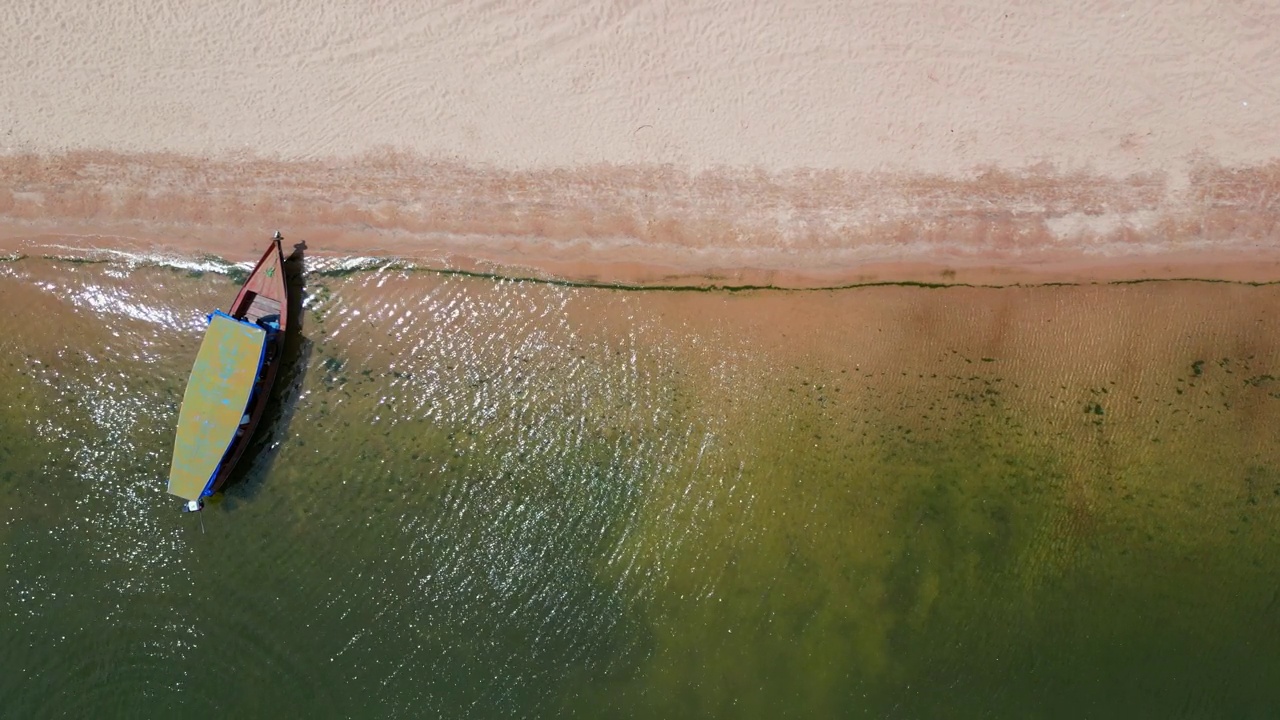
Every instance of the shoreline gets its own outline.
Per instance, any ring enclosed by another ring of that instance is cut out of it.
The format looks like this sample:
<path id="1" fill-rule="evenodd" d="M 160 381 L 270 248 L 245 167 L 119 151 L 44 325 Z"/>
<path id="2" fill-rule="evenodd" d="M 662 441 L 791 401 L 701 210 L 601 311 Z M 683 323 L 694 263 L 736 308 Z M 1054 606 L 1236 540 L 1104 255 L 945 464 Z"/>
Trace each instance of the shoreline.
<path id="1" fill-rule="evenodd" d="M 1052 285 L 1116 284 L 1158 281 L 1224 282 L 1255 285 L 1280 283 L 1280 250 L 1229 255 L 1219 252 L 1187 252 L 1148 256 L 1099 259 L 1081 257 L 1021 262 L 989 258 L 967 258 L 961 262 L 869 262 L 842 268 L 819 270 L 737 267 L 682 267 L 634 262 L 568 262 L 534 259 L 527 255 L 470 257 L 454 254 L 441 255 L 362 251 L 362 247 L 333 238 L 324 242 L 284 230 L 286 250 L 304 240 L 308 259 L 335 262 L 356 259 L 401 261 L 421 270 L 602 288 L 640 289 L 747 290 L 752 289 L 831 290 L 880 285 L 916 285 L 930 287 L 1022 287 Z M 251 262 L 261 253 L 258 244 L 230 240 L 215 253 L 207 243 L 174 242 L 172 238 L 146 238 L 88 233 L 26 235 L 0 222 L 0 255 L 71 259 L 103 253 L 147 259 L 190 260 L 209 255 L 233 263 Z M 330 265 L 320 272 L 341 269 Z M 261 243 L 270 236 L 263 232 Z"/>

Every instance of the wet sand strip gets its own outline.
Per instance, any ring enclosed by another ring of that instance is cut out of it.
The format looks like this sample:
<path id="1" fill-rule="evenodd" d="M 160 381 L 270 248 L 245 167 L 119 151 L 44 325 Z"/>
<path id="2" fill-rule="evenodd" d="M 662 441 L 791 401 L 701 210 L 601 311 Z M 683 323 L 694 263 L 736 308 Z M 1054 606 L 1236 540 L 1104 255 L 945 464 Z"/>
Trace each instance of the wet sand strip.
<path id="1" fill-rule="evenodd" d="M 400 256 L 430 267 L 594 283 L 627 285 L 833 287 L 880 282 L 998 285 L 1183 278 L 1265 282 L 1280 279 L 1280 161 L 1248 169 L 1199 165 L 1185 187 L 1175 187 L 1163 175 L 1143 174 L 1120 178 L 1040 169 L 1016 171 L 986 169 L 964 179 L 803 169 L 779 173 L 729 167 L 695 174 L 666 166 L 600 166 L 529 171 L 509 171 L 390 152 L 343 160 L 284 162 L 249 156 L 211 159 L 165 154 L 80 153 L 10 156 L 0 160 L 0 253 L 56 254 L 70 247 L 217 255 L 239 261 L 254 255 L 262 237 L 280 227 L 293 239 L 305 239 L 314 255 Z"/>

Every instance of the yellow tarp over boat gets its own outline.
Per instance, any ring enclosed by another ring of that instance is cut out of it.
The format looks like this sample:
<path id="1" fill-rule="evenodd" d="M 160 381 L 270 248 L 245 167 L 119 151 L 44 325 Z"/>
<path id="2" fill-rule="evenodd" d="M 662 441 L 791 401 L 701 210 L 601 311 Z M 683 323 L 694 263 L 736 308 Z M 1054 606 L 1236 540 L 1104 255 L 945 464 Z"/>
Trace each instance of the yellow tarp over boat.
<path id="1" fill-rule="evenodd" d="M 266 335 L 264 330 L 218 313 L 212 317 L 189 379 L 181 407 L 167 492 L 187 500 L 197 500 L 210 482 L 235 435 L 250 398 L 261 363 Z"/>

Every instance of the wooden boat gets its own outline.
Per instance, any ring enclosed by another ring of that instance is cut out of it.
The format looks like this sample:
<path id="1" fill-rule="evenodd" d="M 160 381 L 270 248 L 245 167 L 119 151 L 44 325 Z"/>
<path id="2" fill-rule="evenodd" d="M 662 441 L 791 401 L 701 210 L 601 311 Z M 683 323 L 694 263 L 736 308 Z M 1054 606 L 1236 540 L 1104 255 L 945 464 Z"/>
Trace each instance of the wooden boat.
<path id="1" fill-rule="evenodd" d="M 260 420 L 278 370 L 288 323 L 288 299 L 281 236 L 278 231 L 225 314 L 219 310 L 209 315 L 209 323 L 182 400 L 167 491 L 185 500 L 184 511 L 202 510 L 204 498 L 220 490 L 247 447 Z"/>

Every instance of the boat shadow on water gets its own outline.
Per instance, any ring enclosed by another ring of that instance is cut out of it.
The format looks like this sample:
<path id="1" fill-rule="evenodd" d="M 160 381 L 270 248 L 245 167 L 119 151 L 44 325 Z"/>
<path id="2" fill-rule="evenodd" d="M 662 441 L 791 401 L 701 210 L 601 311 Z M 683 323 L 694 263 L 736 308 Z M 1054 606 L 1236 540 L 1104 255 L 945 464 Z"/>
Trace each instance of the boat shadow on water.
<path id="1" fill-rule="evenodd" d="M 299 402 L 313 347 L 312 342 L 302 334 L 304 318 L 302 303 L 305 287 L 305 241 L 299 241 L 285 259 L 284 266 L 287 280 L 288 312 L 293 321 L 287 330 L 282 351 L 280 374 L 267 401 L 262 422 L 258 425 L 247 449 L 246 456 L 232 472 L 221 492 L 211 499 L 225 511 L 233 511 L 241 504 L 255 498 L 266 482 L 282 444 L 288 440 L 291 423 Z"/>

